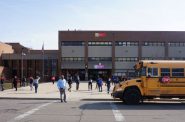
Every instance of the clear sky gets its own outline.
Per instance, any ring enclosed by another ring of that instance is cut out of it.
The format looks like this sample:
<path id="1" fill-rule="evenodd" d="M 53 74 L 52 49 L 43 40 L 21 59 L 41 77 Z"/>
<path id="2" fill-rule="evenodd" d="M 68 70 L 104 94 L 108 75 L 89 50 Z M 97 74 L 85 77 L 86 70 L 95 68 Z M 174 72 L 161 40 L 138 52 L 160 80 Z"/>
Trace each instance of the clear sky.
<path id="1" fill-rule="evenodd" d="M 185 31 L 185 0 L 0 0 L 0 42 L 19 42 L 23 45 L 35 49 L 41 49 L 43 42 L 45 49 L 58 49 L 58 30 L 113 30 L 143 30 L 148 31 L 152 30 L 157 31 Z"/>

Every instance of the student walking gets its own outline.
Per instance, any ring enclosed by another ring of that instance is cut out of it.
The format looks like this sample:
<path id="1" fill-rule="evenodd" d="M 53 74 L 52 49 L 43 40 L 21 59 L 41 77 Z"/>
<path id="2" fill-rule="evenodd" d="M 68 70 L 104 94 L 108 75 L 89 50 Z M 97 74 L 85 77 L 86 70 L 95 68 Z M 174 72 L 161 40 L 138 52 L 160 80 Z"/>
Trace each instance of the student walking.
<path id="1" fill-rule="evenodd" d="M 37 75 L 33 82 L 33 86 L 35 87 L 35 93 L 37 93 L 39 81 L 40 79 L 39 75 L 38 77 Z"/>
<path id="2" fill-rule="evenodd" d="M 4 91 L 4 85 L 3 87 L 4 81 L 4 77 L 2 75 L 0 79 L 1 91 Z"/>
<path id="3" fill-rule="evenodd" d="M 101 78 L 98 78 L 97 83 L 99 91 L 100 92 L 102 92 L 102 88 L 103 82 Z"/>
<path id="4" fill-rule="evenodd" d="M 91 78 L 88 83 L 88 90 L 90 91 L 91 90 L 92 92 L 92 84 L 93 80 Z"/>
<path id="5" fill-rule="evenodd" d="M 22 80 L 22 86 L 25 87 L 26 86 L 26 82 L 27 82 L 25 75 Z"/>
<path id="6" fill-rule="evenodd" d="M 109 95 L 111 84 L 110 86 L 111 82 L 111 78 L 108 78 L 106 82 L 107 88 L 107 92 Z"/>
<path id="7" fill-rule="evenodd" d="M 79 90 L 80 78 L 78 74 L 76 74 L 75 77 L 76 86 L 76 90 Z"/>
<path id="8" fill-rule="evenodd" d="M 68 91 L 71 92 L 72 84 L 72 76 L 70 74 L 68 77 L 68 84 L 69 86 Z"/>
<path id="9" fill-rule="evenodd" d="M 51 80 L 54 85 L 55 80 L 55 76 L 52 76 L 51 79 Z"/>
<path id="10" fill-rule="evenodd" d="M 65 81 L 63 74 L 61 77 L 60 75 L 58 82 L 57 80 L 57 84 L 58 90 L 59 88 L 61 102 L 64 102 L 62 101 L 66 102 L 66 95 L 65 91 L 66 87 L 66 79 Z"/>
<path id="11" fill-rule="evenodd" d="M 30 88 L 31 92 L 33 88 L 33 79 L 34 81 L 33 77 L 31 77 L 29 78 Z"/>
<path id="12" fill-rule="evenodd" d="M 13 86 L 15 89 L 16 92 L 17 90 L 18 78 L 17 76 L 14 76 L 13 81 Z"/>

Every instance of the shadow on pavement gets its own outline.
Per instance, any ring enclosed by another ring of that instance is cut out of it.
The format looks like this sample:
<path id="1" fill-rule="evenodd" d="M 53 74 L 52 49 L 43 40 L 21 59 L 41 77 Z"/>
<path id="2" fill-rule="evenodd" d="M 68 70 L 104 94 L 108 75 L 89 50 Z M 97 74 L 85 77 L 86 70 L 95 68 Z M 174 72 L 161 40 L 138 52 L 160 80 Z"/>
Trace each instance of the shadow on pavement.
<path id="1" fill-rule="evenodd" d="M 83 109 L 94 110 L 110 110 L 112 109 L 110 104 L 112 104 L 116 105 L 119 110 L 185 110 L 185 103 L 160 103 L 152 102 L 148 103 L 146 102 L 145 104 L 145 102 L 141 104 L 135 105 L 127 105 L 120 101 L 116 101 L 104 102 L 109 100 L 102 101 L 101 99 L 102 102 L 98 101 L 99 102 L 87 103 L 82 105 L 78 108 L 85 110 Z"/>

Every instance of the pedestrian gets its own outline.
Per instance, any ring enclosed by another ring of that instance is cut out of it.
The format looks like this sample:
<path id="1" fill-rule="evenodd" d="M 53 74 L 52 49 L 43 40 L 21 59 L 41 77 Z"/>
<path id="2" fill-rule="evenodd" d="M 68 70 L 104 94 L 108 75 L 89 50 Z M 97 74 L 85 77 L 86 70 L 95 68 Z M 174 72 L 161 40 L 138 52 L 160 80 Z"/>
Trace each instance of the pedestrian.
<path id="1" fill-rule="evenodd" d="M 35 93 L 37 93 L 38 87 L 39 82 L 40 78 L 41 77 L 37 76 L 36 77 L 33 81 L 33 85 L 35 88 Z"/>
<path id="2" fill-rule="evenodd" d="M 107 90 L 108 95 L 109 94 L 111 85 L 111 78 L 109 77 L 106 82 Z"/>
<path id="3" fill-rule="evenodd" d="M 32 75 L 29 79 L 30 87 L 31 92 L 33 88 L 33 78 Z"/>
<path id="4" fill-rule="evenodd" d="M 66 79 L 65 81 L 63 74 L 61 77 L 60 75 L 58 82 L 57 80 L 57 84 L 58 90 L 59 88 L 61 102 L 64 102 L 62 101 L 67 102 L 66 99 L 66 95 L 65 91 L 66 87 Z"/>
<path id="5" fill-rule="evenodd" d="M 70 74 L 68 77 L 68 84 L 69 86 L 68 91 L 71 92 L 72 84 L 72 76 Z"/>
<path id="6" fill-rule="evenodd" d="M 101 78 L 99 77 L 97 81 L 97 85 L 98 85 L 99 92 L 102 92 L 102 88 L 103 82 Z"/>
<path id="7" fill-rule="evenodd" d="M 76 86 L 76 90 L 79 90 L 80 78 L 78 74 L 76 74 L 75 77 Z"/>
<path id="8" fill-rule="evenodd" d="M 54 85 L 55 80 L 55 76 L 52 76 L 51 79 L 51 80 Z"/>
<path id="9" fill-rule="evenodd" d="M 15 89 L 16 92 L 17 90 L 18 78 L 17 76 L 14 76 L 13 81 L 13 86 Z"/>
<path id="10" fill-rule="evenodd" d="M 4 85 L 3 87 L 4 82 L 4 78 L 1 74 L 0 83 L 1 87 L 1 91 L 4 91 Z"/>
<path id="11" fill-rule="evenodd" d="M 26 86 L 26 82 L 27 82 L 25 75 L 22 80 L 22 86 L 25 87 Z"/>
<path id="12" fill-rule="evenodd" d="M 88 90 L 90 91 L 91 90 L 92 92 L 92 85 L 93 79 L 92 81 L 91 77 L 88 83 Z"/>

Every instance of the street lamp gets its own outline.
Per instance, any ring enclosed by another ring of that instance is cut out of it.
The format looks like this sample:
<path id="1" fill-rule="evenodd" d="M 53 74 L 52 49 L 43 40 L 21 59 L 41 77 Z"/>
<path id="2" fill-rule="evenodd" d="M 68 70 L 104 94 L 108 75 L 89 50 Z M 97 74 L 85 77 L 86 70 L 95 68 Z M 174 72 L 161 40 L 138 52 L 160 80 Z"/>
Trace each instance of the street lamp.
<path id="1" fill-rule="evenodd" d="M 24 48 L 22 48 L 21 55 L 21 82 L 23 78 L 23 56 L 26 55 L 23 51 Z M 21 87 L 21 84 L 20 85 Z"/>
<path id="2" fill-rule="evenodd" d="M 88 80 L 88 66 L 89 65 L 85 64 L 85 80 Z"/>

